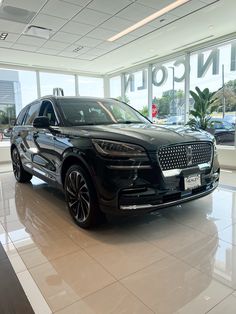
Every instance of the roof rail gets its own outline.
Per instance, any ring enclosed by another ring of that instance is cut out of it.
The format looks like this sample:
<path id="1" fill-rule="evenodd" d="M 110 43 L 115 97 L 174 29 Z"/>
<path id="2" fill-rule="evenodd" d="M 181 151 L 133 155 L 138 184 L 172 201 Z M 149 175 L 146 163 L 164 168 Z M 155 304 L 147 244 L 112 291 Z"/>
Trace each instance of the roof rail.
<path id="1" fill-rule="evenodd" d="M 61 88 L 53 88 L 53 95 L 56 96 L 64 96 L 64 90 Z"/>

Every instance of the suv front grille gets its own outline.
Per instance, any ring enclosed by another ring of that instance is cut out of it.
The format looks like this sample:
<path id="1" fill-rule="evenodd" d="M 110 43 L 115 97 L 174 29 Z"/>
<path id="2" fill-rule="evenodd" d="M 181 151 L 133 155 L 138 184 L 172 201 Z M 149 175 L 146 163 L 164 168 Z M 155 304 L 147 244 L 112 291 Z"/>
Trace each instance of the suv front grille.
<path id="1" fill-rule="evenodd" d="M 167 170 L 176 169 L 182 169 L 195 166 L 206 163 L 211 163 L 212 153 L 212 143 L 203 143 L 199 142 L 197 143 L 191 143 L 189 144 L 164 146 L 159 149 L 158 154 L 160 165 L 163 171 Z"/>

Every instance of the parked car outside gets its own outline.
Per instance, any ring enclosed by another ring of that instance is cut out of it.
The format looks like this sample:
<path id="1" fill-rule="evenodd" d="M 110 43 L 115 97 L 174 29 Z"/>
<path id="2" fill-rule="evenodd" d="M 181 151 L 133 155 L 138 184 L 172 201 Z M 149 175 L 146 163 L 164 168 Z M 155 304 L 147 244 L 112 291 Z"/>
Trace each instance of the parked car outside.
<path id="1" fill-rule="evenodd" d="M 177 125 L 182 124 L 184 123 L 184 119 L 183 116 L 171 116 L 167 118 L 165 122 L 166 125 Z"/>
<path id="2" fill-rule="evenodd" d="M 236 115 L 225 115 L 224 120 L 229 123 L 231 123 L 234 127 L 236 123 Z"/>
<path id="3" fill-rule="evenodd" d="M 126 215 L 143 213 L 202 197 L 212 192 L 218 185 L 220 171 L 214 139 L 210 134 L 204 131 L 181 127 L 178 131 L 155 125 L 127 104 L 111 99 L 80 97 L 62 97 L 46 96 L 35 101 L 23 108 L 17 119 L 11 135 L 11 154 L 14 174 L 17 181 L 22 183 L 29 182 L 34 175 L 53 185 L 62 189 L 71 215 L 76 223 L 83 228 L 88 228 L 99 222 L 104 213 Z"/>
<path id="4" fill-rule="evenodd" d="M 210 122 L 210 126 L 213 130 L 213 134 L 215 137 L 217 145 L 218 144 L 227 144 L 234 145 L 235 137 L 235 126 L 221 118 L 211 118 Z"/>

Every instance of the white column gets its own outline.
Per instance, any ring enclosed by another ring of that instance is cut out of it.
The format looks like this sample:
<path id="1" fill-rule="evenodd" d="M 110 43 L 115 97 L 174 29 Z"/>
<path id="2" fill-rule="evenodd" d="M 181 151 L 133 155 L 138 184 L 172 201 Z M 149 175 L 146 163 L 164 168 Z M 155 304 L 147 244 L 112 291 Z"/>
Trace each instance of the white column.
<path id="1" fill-rule="evenodd" d="M 108 76 L 106 74 L 103 78 L 104 84 L 104 96 L 105 98 L 109 98 L 110 96 L 110 81 Z"/>
<path id="2" fill-rule="evenodd" d="M 152 121 L 152 106 L 153 92 L 152 75 L 152 64 L 149 64 L 148 67 L 148 116 L 151 121 Z"/>
<path id="3" fill-rule="evenodd" d="M 184 120 L 185 125 L 188 121 L 189 117 L 189 102 L 190 92 L 189 94 L 190 88 L 190 53 L 186 53 L 185 58 L 186 73 L 185 78 L 185 108 L 184 113 L 185 111 Z"/>

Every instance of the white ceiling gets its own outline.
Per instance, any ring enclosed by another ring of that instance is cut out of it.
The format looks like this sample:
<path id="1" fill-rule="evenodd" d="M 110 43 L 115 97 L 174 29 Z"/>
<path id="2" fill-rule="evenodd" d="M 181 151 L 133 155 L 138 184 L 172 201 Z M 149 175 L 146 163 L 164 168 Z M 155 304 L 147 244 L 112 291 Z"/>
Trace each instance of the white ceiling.
<path id="1" fill-rule="evenodd" d="M 107 39 L 151 14 L 171 3 L 174 0 L 46 0 L 4 0 L 0 12 L 0 33 L 5 32 L 9 33 L 5 41 L 0 40 L 0 63 L 4 64 L 29 66 L 56 70 L 103 74 L 113 72 L 121 68 L 130 67 L 147 59 L 160 57 L 181 50 L 197 41 L 198 43 L 225 35 L 236 31 L 235 15 L 236 9 L 236 0 L 192 0 L 178 8 L 125 36 L 113 42 L 108 42 Z M 49 40 L 23 35 L 26 26 L 27 12 L 30 19 L 30 24 L 52 29 L 52 34 Z M 9 6 L 26 10 L 26 16 L 22 16 L 22 22 L 20 24 L 22 11 L 6 15 Z M 84 46 L 80 51 L 74 52 L 79 46 Z"/>

